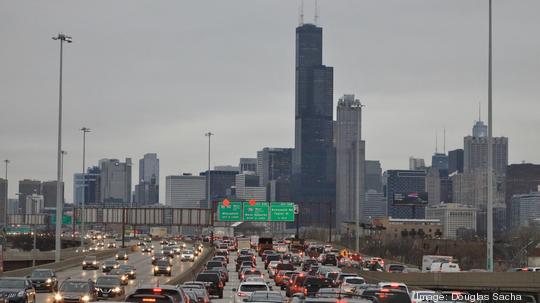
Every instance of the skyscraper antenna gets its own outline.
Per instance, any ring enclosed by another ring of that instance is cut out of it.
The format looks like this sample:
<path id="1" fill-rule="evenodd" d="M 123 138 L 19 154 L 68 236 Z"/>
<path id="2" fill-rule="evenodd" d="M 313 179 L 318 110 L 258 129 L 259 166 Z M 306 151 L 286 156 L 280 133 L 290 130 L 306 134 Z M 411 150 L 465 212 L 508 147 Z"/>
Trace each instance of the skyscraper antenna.
<path id="1" fill-rule="evenodd" d="M 299 11 L 299 25 L 302 26 L 304 22 L 304 16 L 303 12 L 304 6 L 304 2 L 305 1 L 301 0 Z"/>
<path id="2" fill-rule="evenodd" d="M 435 139 L 436 139 L 435 142 L 435 153 L 438 153 L 438 135 L 436 130 L 435 136 L 436 134 Z"/>
<path id="3" fill-rule="evenodd" d="M 318 2 L 319 1 L 315 0 L 315 7 L 314 24 L 317 25 L 318 25 L 319 13 Z"/>
<path id="4" fill-rule="evenodd" d="M 446 154 L 446 129 L 444 126 L 443 133 L 443 153 Z"/>
<path id="5" fill-rule="evenodd" d="M 479 102 L 479 117 L 478 121 L 481 121 L 481 102 Z"/>

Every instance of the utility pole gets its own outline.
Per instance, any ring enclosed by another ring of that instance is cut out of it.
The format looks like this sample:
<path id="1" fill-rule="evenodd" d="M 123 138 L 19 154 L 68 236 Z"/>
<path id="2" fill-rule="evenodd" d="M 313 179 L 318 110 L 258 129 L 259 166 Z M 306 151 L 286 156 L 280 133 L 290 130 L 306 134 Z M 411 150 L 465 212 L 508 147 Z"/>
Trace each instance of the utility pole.
<path id="1" fill-rule="evenodd" d="M 72 38 L 64 34 L 59 34 L 51 39 L 60 41 L 60 53 L 59 76 L 59 104 L 58 127 L 58 135 L 57 158 L 57 185 L 56 218 L 55 247 L 55 262 L 60 262 L 61 258 L 61 240 L 62 226 L 63 204 L 63 197 L 61 185 L 62 181 L 61 165 L 62 133 L 62 83 L 63 61 L 63 46 L 64 42 L 68 43 L 72 43 Z"/>
<path id="2" fill-rule="evenodd" d="M 5 178 L 6 182 L 5 201 L 3 219 L 4 224 L 4 228 L 6 228 L 8 225 L 7 219 L 8 203 L 8 179 L 8 165 L 10 162 L 10 160 L 6 159 L 4 160 L 5 164 Z"/>
<path id="3" fill-rule="evenodd" d="M 204 134 L 208 137 L 208 167 L 206 176 L 207 178 L 207 203 L 208 207 L 212 207 L 211 202 L 211 194 L 210 187 L 211 185 L 210 180 L 211 160 L 211 136 L 215 135 L 210 131 Z"/>
<path id="4" fill-rule="evenodd" d="M 489 37 L 488 42 L 488 146 L 487 150 L 488 154 L 487 180 L 488 184 L 487 217 L 487 258 L 486 262 L 488 272 L 493 272 L 493 193 L 493 140 L 492 99 L 492 0 L 488 0 L 489 10 L 489 28 L 488 32 Z"/>
<path id="5" fill-rule="evenodd" d="M 85 143 L 86 133 L 91 132 L 90 128 L 84 127 L 83 126 L 80 130 L 82 131 L 83 137 L 83 143 L 82 166 L 82 197 L 81 210 L 80 214 L 81 220 L 80 234 L 81 240 L 81 249 L 85 248 L 84 247 L 85 227 L 85 189 L 86 185 L 85 170 Z"/>

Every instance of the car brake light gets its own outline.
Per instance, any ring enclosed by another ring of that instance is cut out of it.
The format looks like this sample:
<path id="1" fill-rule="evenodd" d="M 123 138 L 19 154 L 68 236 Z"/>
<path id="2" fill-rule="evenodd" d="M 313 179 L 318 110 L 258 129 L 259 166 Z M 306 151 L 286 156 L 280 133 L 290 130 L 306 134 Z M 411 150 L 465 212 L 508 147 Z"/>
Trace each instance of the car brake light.
<path id="1" fill-rule="evenodd" d="M 383 293 L 389 292 L 389 289 L 384 288 L 379 291 L 381 292 L 385 292 Z"/>
<path id="2" fill-rule="evenodd" d="M 160 288 L 153 288 L 153 292 L 156 293 L 161 293 L 162 291 L 162 289 Z"/>
<path id="3" fill-rule="evenodd" d="M 397 283 L 392 283 L 389 285 L 393 288 L 398 288 L 400 285 Z"/>
<path id="4" fill-rule="evenodd" d="M 156 299 L 154 298 L 143 298 L 143 300 L 141 301 L 146 302 L 156 302 Z"/>
<path id="5" fill-rule="evenodd" d="M 237 295 L 241 297 L 247 296 L 247 294 L 243 292 L 238 292 Z"/>

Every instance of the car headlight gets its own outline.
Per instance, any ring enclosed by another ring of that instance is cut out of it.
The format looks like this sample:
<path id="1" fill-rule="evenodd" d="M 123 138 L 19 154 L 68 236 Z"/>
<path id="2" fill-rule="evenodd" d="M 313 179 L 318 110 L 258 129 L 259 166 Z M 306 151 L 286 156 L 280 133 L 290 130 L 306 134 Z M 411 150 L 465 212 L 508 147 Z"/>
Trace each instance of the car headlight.
<path id="1" fill-rule="evenodd" d="M 116 287 L 113 289 L 114 290 L 112 291 L 117 293 L 121 291 L 120 287 Z"/>
<path id="2" fill-rule="evenodd" d="M 154 267 L 154 270 L 157 270 L 155 271 L 159 270 L 159 267 L 155 266 L 157 267 Z"/>
<path id="3" fill-rule="evenodd" d="M 27 293 L 24 291 L 19 291 L 17 294 L 18 297 L 22 297 Z"/>
<path id="4" fill-rule="evenodd" d="M 52 281 L 51 277 L 50 279 L 49 277 L 46 281 L 46 283 L 51 283 Z"/>
<path id="5" fill-rule="evenodd" d="M 171 267 L 167 267 L 167 271 L 170 271 L 171 269 Z"/>
<path id="6" fill-rule="evenodd" d="M 134 271 L 130 271 L 130 274 L 133 275 L 134 273 Z"/>
<path id="7" fill-rule="evenodd" d="M 82 265 L 86 265 L 86 262 L 84 261 L 83 260 Z"/>
<path id="8" fill-rule="evenodd" d="M 92 264 L 95 265 L 98 263 L 95 261 L 93 261 Z"/>
<path id="9" fill-rule="evenodd" d="M 85 302 L 88 302 L 90 299 L 91 298 L 87 295 L 83 295 L 85 296 L 81 297 L 81 300 Z"/>
<path id="10" fill-rule="evenodd" d="M 126 276 L 122 276 L 121 279 L 122 280 L 126 280 Z"/>
<path id="11" fill-rule="evenodd" d="M 62 300 L 62 296 L 61 295 L 57 293 L 56 295 L 55 293 L 54 299 L 57 301 L 61 301 Z"/>
<path id="12" fill-rule="evenodd" d="M 115 257 L 118 258 L 119 256 L 120 255 L 116 254 Z"/>
<path id="13" fill-rule="evenodd" d="M 105 269 L 106 267 L 107 266 L 103 265 L 102 268 Z"/>

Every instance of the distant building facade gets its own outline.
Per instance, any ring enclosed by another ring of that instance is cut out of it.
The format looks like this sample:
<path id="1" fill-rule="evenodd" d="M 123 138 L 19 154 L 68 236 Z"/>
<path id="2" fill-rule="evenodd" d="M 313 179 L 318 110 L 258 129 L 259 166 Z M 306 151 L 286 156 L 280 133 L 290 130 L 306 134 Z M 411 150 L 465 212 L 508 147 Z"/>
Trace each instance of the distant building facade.
<path id="1" fill-rule="evenodd" d="M 143 158 L 139 160 L 139 183 L 135 187 L 135 191 L 134 204 L 138 206 L 154 205 L 159 203 L 159 160 L 156 153 L 149 153 L 145 154 Z"/>
<path id="2" fill-rule="evenodd" d="M 426 209 L 426 219 L 433 219 L 440 220 L 443 227 L 443 234 L 445 238 L 452 239 L 456 239 L 458 234 L 458 230 L 462 229 L 471 230 L 476 232 L 477 223 L 476 220 L 477 209 L 472 207 L 455 203 L 446 203 L 434 206 L 431 206 Z"/>
<path id="3" fill-rule="evenodd" d="M 464 150 L 462 149 L 455 149 L 457 150 L 453 150 L 449 151 L 448 156 L 448 168 L 449 174 L 451 174 L 455 172 L 459 173 L 463 173 L 464 167 Z"/>
<path id="4" fill-rule="evenodd" d="M 101 199 L 101 169 L 97 166 L 87 168 L 86 174 L 78 173 L 74 174 L 74 182 L 73 195 L 74 193 L 73 201 L 76 206 L 82 205 L 83 197 L 84 196 L 85 205 L 97 205 L 102 202 Z"/>
<path id="5" fill-rule="evenodd" d="M 382 170 L 380 161 L 371 160 L 367 160 L 363 163 L 365 163 L 365 191 L 373 190 L 377 192 L 383 192 L 382 177 Z"/>
<path id="6" fill-rule="evenodd" d="M 44 208 L 44 199 L 43 195 L 33 194 L 29 195 L 26 195 L 25 208 L 25 214 L 39 214 L 43 212 Z"/>
<path id="7" fill-rule="evenodd" d="M 100 201 L 106 206 L 131 206 L 131 191 L 132 165 L 131 158 L 126 158 L 125 162 L 121 162 L 116 159 L 103 159 L 99 161 L 101 180 L 101 197 Z"/>
<path id="8" fill-rule="evenodd" d="M 372 189 L 368 189 L 365 194 L 365 198 L 363 216 L 363 222 L 369 222 L 373 219 L 378 219 L 387 217 L 387 202 L 386 198 L 382 192 L 378 192 Z"/>
<path id="9" fill-rule="evenodd" d="M 515 213 L 519 213 L 519 211 L 514 209 L 513 199 L 512 198 L 514 195 L 529 194 L 537 191 L 540 184 L 540 164 L 535 164 L 524 163 L 520 164 L 512 164 L 507 167 L 505 194 L 505 203 L 507 207 L 507 223 L 511 225 L 508 227 L 517 227 L 513 222 L 516 221 L 511 217 Z"/>
<path id="10" fill-rule="evenodd" d="M 420 158 L 416 158 L 411 156 L 410 158 L 409 156 L 409 170 L 422 170 L 426 169 L 426 167 L 424 159 Z"/>
<path id="11" fill-rule="evenodd" d="M 257 158 L 240 158 L 239 169 L 240 167 L 240 173 L 251 172 L 258 174 L 257 169 Z"/>
<path id="12" fill-rule="evenodd" d="M 426 185 L 425 181 L 426 177 L 426 172 L 423 170 L 388 170 L 385 175 L 386 181 L 386 192 L 388 212 L 387 212 L 389 217 L 403 219 L 425 219 L 425 204 L 409 205 L 395 205 L 394 200 L 395 194 L 421 193 L 426 191 Z"/>
<path id="13" fill-rule="evenodd" d="M 247 201 L 253 199 L 256 201 L 266 201 L 267 197 L 266 192 L 266 186 L 259 186 L 259 177 L 255 175 L 251 174 L 239 174 L 235 176 L 235 180 L 236 196 L 238 200 Z"/>
<path id="14" fill-rule="evenodd" d="M 56 209 L 57 199 L 57 181 L 46 181 L 42 183 L 42 194 L 44 201 L 44 208 L 52 209 Z M 64 182 L 60 184 L 61 188 L 62 197 L 64 197 Z M 65 203 L 65 200 L 63 199 L 63 203 Z"/>
<path id="15" fill-rule="evenodd" d="M 257 152 L 257 173 L 259 176 L 259 186 L 266 186 L 270 181 L 275 180 L 290 181 L 292 170 L 292 148 L 269 148 L 267 147 Z"/>
<path id="16" fill-rule="evenodd" d="M 195 176 L 188 174 L 182 175 L 174 175 L 166 177 L 166 199 L 165 204 L 172 207 L 187 208 L 201 208 L 201 201 L 205 200 L 206 196 L 206 178 L 202 176 Z"/>
<path id="17" fill-rule="evenodd" d="M 516 229 L 522 226 L 526 226 L 531 225 L 531 222 L 540 218 L 540 192 L 536 191 L 528 194 L 521 194 L 513 195 L 511 199 L 512 209 L 511 207 L 512 212 L 510 216 L 510 226 L 512 229 Z"/>
<path id="18" fill-rule="evenodd" d="M 10 213 L 8 211 L 8 180 L 1 178 L 0 179 L 0 225 L 6 224 L 8 222 L 4 222 L 6 217 L 6 213 Z"/>
<path id="19" fill-rule="evenodd" d="M 19 181 L 19 191 L 18 189 L 19 196 L 19 205 L 21 209 L 20 213 L 24 214 L 28 213 L 26 211 L 26 196 L 34 194 L 39 195 L 41 195 L 41 181 L 35 180 L 24 179 Z"/>

